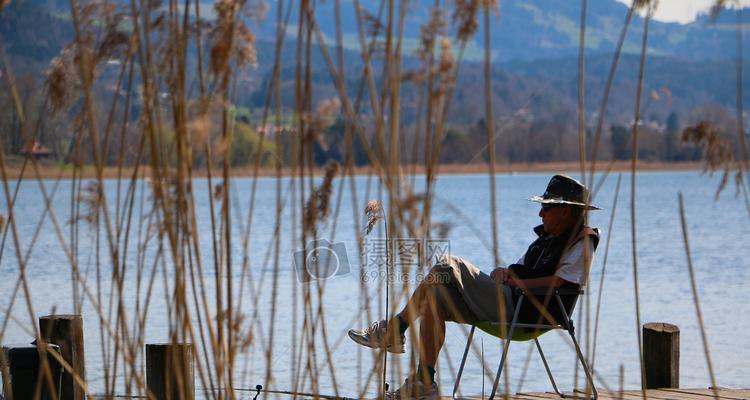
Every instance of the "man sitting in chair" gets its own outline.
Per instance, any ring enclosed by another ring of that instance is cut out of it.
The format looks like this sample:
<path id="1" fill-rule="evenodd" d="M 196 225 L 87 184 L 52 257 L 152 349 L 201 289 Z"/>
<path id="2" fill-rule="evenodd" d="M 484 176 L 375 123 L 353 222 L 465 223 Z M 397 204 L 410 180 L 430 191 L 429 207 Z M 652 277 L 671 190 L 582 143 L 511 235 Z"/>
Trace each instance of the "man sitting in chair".
<path id="1" fill-rule="evenodd" d="M 516 322 L 531 323 L 548 323 L 560 319 L 559 307 L 546 307 L 550 302 L 552 288 L 578 288 L 584 285 L 599 237 L 598 231 L 584 225 L 584 211 L 599 209 L 587 204 L 588 192 L 578 181 L 563 175 L 555 175 L 551 179 L 544 194 L 528 199 L 542 204 L 539 213 L 543 223 L 533 229 L 538 236 L 518 262 L 505 268 L 495 268 L 489 276 L 467 261 L 454 256 L 441 258 L 431 269 L 427 278 L 417 287 L 404 308 L 389 321 L 377 321 L 364 330 L 349 330 L 349 337 L 359 344 L 373 348 L 383 348 L 390 353 L 406 353 L 405 332 L 416 319 L 421 317 L 419 333 L 419 362 L 416 376 L 409 377 L 399 389 L 386 395 L 391 399 L 438 399 L 438 392 L 434 377 L 439 352 L 444 342 L 446 321 L 470 324 L 482 321 L 512 321 L 516 299 L 512 288 L 550 288 L 550 295 L 523 302 Z"/>

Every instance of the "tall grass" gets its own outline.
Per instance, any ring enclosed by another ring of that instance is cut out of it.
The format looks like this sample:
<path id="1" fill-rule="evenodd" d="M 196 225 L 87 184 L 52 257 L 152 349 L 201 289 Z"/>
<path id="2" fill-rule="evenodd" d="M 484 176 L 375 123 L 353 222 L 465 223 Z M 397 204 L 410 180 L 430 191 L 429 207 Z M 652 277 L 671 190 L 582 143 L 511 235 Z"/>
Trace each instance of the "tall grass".
<path id="1" fill-rule="evenodd" d="M 97 382 L 97 397 L 154 396 L 147 388 L 142 356 L 155 295 L 164 294 L 169 342 L 191 342 L 196 347 L 195 370 L 201 397 L 236 400 L 253 382 L 246 381 L 257 351 L 265 361 L 262 384 L 269 389 L 287 388 L 289 393 L 322 394 L 329 380 L 335 397 L 343 395 L 341 374 L 333 356 L 341 339 L 326 321 L 332 311 L 324 307 L 326 280 L 304 284 L 292 279 L 290 293 L 281 293 L 282 248 L 309 250 L 309 242 L 324 238 L 334 243 L 339 219 L 351 218 L 360 244 L 371 231 L 392 239 L 406 236 L 420 240 L 439 237 L 433 215 L 441 150 L 453 94 L 467 44 L 484 27 L 484 85 L 490 200 L 491 250 L 495 266 L 502 264 L 498 241 L 503 232 L 498 221 L 495 139 L 503 130 L 496 126 L 490 31 L 499 20 L 495 1 L 460 0 L 447 7 L 438 1 L 422 29 L 418 71 L 404 71 L 404 31 L 410 11 L 407 2 L 381 1 L 379 16 L 366 14 L 358 0 L 353 0 L 362 70 L 354 99 L 347 85 L 352 74 L 344 60 L 340 0 L 334 2 L 336 42 L 332 45 L 320 29 L 315 1 L 276 2 L 276 31 L 271 83 L 267 88 L 259 125 L 281 127 L 285 116 L 294 115 L 292 140 L 284 143 L 279 133 L 267 138 L 264 129 L 255 155 L 250 184 L 234 179 L 230 156 L 236 127 L 232 107 L 238 96 L 238 81 L 257 60 L 252 21 L 260 15 L 259 5 L 243 0 L 218 0 L 213 6 L 214 20 L 204 20 L 200 1 L 164 2 L 133 0 L 123 6 L 70 0 L 70 16 L 76 37 L 50 65 L 43 113 L 63 114 L 76 121 L 76 134 L 67 156 L 74 161 L 70 192 L 70 218 L 66 222 L 55 205 L 62 195 L 56 187 L 49 191 L 37 160 L 25 159 L 21 176 L 36 181 L 45 203 L 33 237 L 23 237 L 18 230 L 18 197 L 18 181 L 13 188 L 4 149 L 0 153 L 0 170 L 7 213 L 0 221 L 3 232 L 2 258 L 7 233 L 19 272 L 8 311 L 25 306 L 28 321 L 15 321 L 44 345 L 32 299 L 45 294 L 33 293 L 27 275 L 28 261 L 41 228 L 49 223 L 65 255 L 64 265 L 70 269 L 74 312 L 81 313 L 86 302 L 95 314 L 102 359 L 102 383 Z M 580 176 L 594 189 L 598 154 L 609 96 L 626 34 L 634 12 L 647 7 L 632 134 L 631 195 L 631 243 L 639 353 L 641 345 L 636 222 L 636 186 L 640 105 L 648 47 L 648 24 L 656 2 L 634 1 L 626 16 L 614 54 L 597 121 L 593 146 L 586 142 L 585 62 L 586 2 L 582 1 L 579 38 L 578 117 Z M 360 281 L 357 305 L 361 311 L 359 323 L 391 317 L 415 288 L 408 279 L 396 285 L 391 280 L 400 255 L 390 250 L 386 258 L 386 275 L 374 290 Z M 412 351 L 408 371 L 382 351 L 373 366 L 364 365 L 358 348 L 357 396 L 384 392 L 386 381 L 397 382 L 415 373 L 419 350 Z M 274 141 L 275 206 L 269 248 L 254 248 L 255 238 L 268 233 L 258 221 L 258 183 L 264 141 Z M 345 162 L 319 169 L 313 154 L 334 117 L 343 120 Z M 364 144 L 377 193 L 359 199 L 353 153 L 355 138 Z M 317 104 L 312 75 L 314 51 L 319 51 L 338 98 Z M 402 125 L 402 88 L 412 83 L 419 93 L 418 128 L 411 139 Z M 126 92 L 103 104 L 97 86 L 102 64 L 114 57 L 121 61 L 115 92 Z M 11 65 L 3 52 L 3 71 L 24 130 L 31 139 L 38 129 L 28 118 L 18 94 Z M 588 297 L 578 319 L 586 334 L 587 356 L 593 365 L 597 339 L 599 300 L 592 327 Z M 294 71 L 294 106 L 290 110 L 282 105 L 282 69 L 290 64 Z M 118 142 L 114 197 L 105 188 L 106 151 Z M 290 351 L 289 376 L 277 374 L 274 362 L 281 349 Z M 346 183 L 350 186 L 353 216 L 340 215 Z M 205 185 L 209 221 L 201 221 L 199 185 Z M 88 395 L 93 395 L 90 382 L 62 363 Z M 741 131 L 741 172 L 748 175 L 744 136 Z M 277 337 L 281 323 L 291 326 L 288 344 Z M 94 272 L 81 267 L 90 264 L 82 250 L 93 249 Z M 416 269 L 425 271 L 432 261 L 420 253 Z M 137 93 L 142 107 L 139 117 L 129 114 Z M 126 142 L 134 143 L 133 164 L 126 163 Z M 249 185 L 249 198 L 236 198 L 239 185 Z M 288 38 L 289 24 L 296 15 L 296 37 Z M 284 46 L 293 46 L 294 59 L 282 58 Z M 738 87 L 738 116 L 742 128 L 742 94 Z M 52 384 L 51 371 L 44 362 L 44 382 Z M 407 167 L 424 163 L 424 176 Z M 0 332 L 0 344 L 10 322 L 6 317 Z M 504 396 L 510 397 L 510 381 L 506 372 Z M 409 330 L 410 342 L 418 343 L 417 329 Z M 265 291 L 270 290 L 270 304 L 261 303 Z M 292 309 L 280 308 L 286 294 Z M 415 144 L 412 153 L 402 147 L 411 140 Z M 93 174 L 87 174 L 84 164 L 93 165 Z M 25 304 L 15 305 L 18 291 Z M 376 227 L 378 217 L 389 223 Z M 292 235 L 281 234 L 287 224 Z M 164 134 L 173 131 L 173 142 Z"/>

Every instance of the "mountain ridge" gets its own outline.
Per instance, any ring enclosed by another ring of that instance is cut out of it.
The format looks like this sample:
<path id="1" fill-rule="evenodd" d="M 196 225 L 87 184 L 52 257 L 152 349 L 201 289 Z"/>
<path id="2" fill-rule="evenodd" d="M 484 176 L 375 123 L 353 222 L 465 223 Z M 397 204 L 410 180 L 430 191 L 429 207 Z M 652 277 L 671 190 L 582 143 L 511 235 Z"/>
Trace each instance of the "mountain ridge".
<path id="1" fill-rule="evenodd" d="M 562 2 L 554 0 L 507 0 L 502 2 L 491 23 L 490 41 L 495 61 L 530 60 L 577 56 L 579 36 L 580 2 Z M 736 57 L 736 23 L 734 13 L 725 10 L 714 21 L 708 15 L 701 15 L 693 23 L 683 24 L 669 22 L 651 21 L 649 28 L 649 54 L 686 57 L 692 59 L 731 59 Z M 587 13 L 586 51 L 593 53 L 610 53 L 614 50 L 628 11 L 627 6 L 614 0 L 589 2 Z M 431 7 L 420 6 L 430 2 L 420 0 L 407 17 L 409 23 L 405 24 L 404 36 L 407 43 L 417 41 L 421 25 L 427 21 Z M 624 53 L 639 53 L 644 19 L 636 13 L 632 17 L 623 48 Z M 316 10 L 317 21 L 323 33 L 330 37 L 335 37 L 335 22 L 332 2 L 321 4 Z M 341 12 L 342 30 L 345 36 L 356 33 L 356 15 L 350 1 L 342 1 Z M 484 41 L 483 18 L 479 18 L 477 33 L 470 41 L 469 47 L 481 50 L 477 54 L 469 53 L 468 59 L 483 57 Z M 743 13 L 743 25 L 746 29 L 750 24 L 750 13 Z M 448 36 L 455 37 L 455 24 L 449 24 Z M 449 21 L 454 10 L 450 8 L 444 12 L 444 17 Z M 369 2 L 371 8 L 365 10 L 372 15 L 379 15 Z M 265 36 L 265 27 L 261 24 L 259 37 Z M 380 24 L 386 23 L 381 17 Z M 356 45 L 350 49 L 356 50 Z"/>
<path id="2" fill-rule="evenodd" d="M 491 17 L 490 41 L 494 63 L 521 60 L 550 59 L 578 55 L 581 2 L 550 0 L 504 0 Z M 715 19 L 706 14 L 699 14 L 695 21 L 685 24 L 652 20 L 649 26 L 649 54 L 682 57 L 693 60 L 736 59 L 736 12 L 725 8 Z M 594 2 L 588 2 L 585 45 L 587 54 L 613 53 L 628 12 L 628 6 L 615 0 L 601 0 Z M 429 0 L 417 0 L 410 3 L 404 26 L 404 47 L 406 53 L 412 53 L 418 47 L 421 27 L 431 16 L 433 2 Z M 341 24 L 345 48 L 359 52 L 357 18 L 353 0 L 341 0 Z M 274 41 L 276 36 L 276 12 L 278 0 L 266 0 L 265 4 L 266 16 L 260 22 L 252 21 L 250 25 L 259 40 Z M 318 2 L 315 11 L 316 22 L 331 46 L 336 35 L 335 2 Z M 634 12 L 623 47 L 623 52 L 633 54 L 640 52 L 644 19 L 639 13 Z M 481 60 L 484 56 L 484 18 L 479 15 L 477 33 L 467 42 L 466 60 Z M 68 13 L 69 2 L 62 0 L 18 0 L 22 3 L 30 2 L 53 14 Z M 362 9 L 372 20 L 378 20 L 381 25 L 386 25 L 385 13 L 379 11 L 379 1 L 361 1 Z M 455 39 L 456 24 L 451 21 L 455 12 L 454 2 L 441 12 L 447 24 L 445 35 Z M 212 18 L 213 3 L 203 3 L 203 17 Z M 296 33 L 297 10 L 293 10 L 288 33 Z M 750 31 L 750 12 L 742 12 L 742 26 Z M 114 0 L 125 6 L 129 7 L 128 0 Z"/>

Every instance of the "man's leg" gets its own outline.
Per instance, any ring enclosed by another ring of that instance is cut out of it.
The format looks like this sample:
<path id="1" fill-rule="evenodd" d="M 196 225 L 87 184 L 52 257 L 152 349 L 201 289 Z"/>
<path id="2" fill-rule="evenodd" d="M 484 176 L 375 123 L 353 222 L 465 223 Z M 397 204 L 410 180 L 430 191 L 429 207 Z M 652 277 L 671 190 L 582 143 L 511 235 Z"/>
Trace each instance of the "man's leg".
<path id="1" fill-rule="evenodd" d="M 419 334 L 419 363 L 417 371 L 420 378 L 424 383 L 429 384 L 434 381 L 435 369 L 440 351 L 445 341 L 445 324 L 448 319 L 448 314 L 458 316 L 458 322 L 466 322 L 461 317 L 467 311 L 459 311 L 466 308 L 459 303 L 454 288 L 446 284 L 430 284 L 422 282 L 413 293 L 406 305 L 394 318 L 392 327 L 405 324 L 410 325 L 421 316 Z M 454 316 L 451 320 L 456 320 Z"/>
<path id="2" fill-rule="evenodd" d="M 394 323 L 404 329 L 411 325 L 415 320 L 421 316 L 422 307 L 425 302 L 429 288 L 425 282 L 421 282 L 413 292 L 403 309 L 394 316 Z"/>
<path id="3" fill-rule="evenodd" d="M 350 338 L 356 342 L 362 345 L 373 348 L 380 348 L 385 347 L 389 352 L 400 353 L 405 353 L 405 332 L 414 321 L 421 316 L 424 309 L 424 305 L 428 303 L 427 299 L 431 296 L 433 304 L 435 301 L 435 297 L 428 294 L 434 290 L 433 285 L 426 282 L 421 282 L 412 294 L 403 309 L 389 320 L 376 321 L 368 328 L 361 330 L 353 329 L 349 331 Z"/>
<path id="4" fill-rule="evenodd" d="M 438 357 L 445 340 L 445 328 L 446 317 L 436 302 L 436 296 L 426 296 L 422 306 L 421 318 L 419 335 L 420 343 L 419 363 L 417 371 L 421 380 L 425 383 L 430 383 L 434 381 L 435 368 L 437 364 Z M 429 292 L 433 294 L 440 291 L 441 287 L 433 287 Z"/>
<path id="5" fill-rule="evenodd" d="M 439 264 L 432 268 L 425 280 L 420 282 L 401 311 L 396 314 L 394 318 L 398 317 L 402 326 L 404 325 L 409 326 L 425 312 L 425 305 L 431 302 L 434 307 L 440 310 L 446 310 L 452 315 L 460 314 L 463 315 L 467 314 L 466 307 L 462 304 L 458 304 L 459 296 L 457 297 L 454 288 L 450 286 L 451 274 L 439 267 L 443 266 Z"/>
<path id="6" fill-rule="evenodd" d="M 475 291 L 474 279 L 487 280 L 493 284 L 481 287 L 475 295 L 495 308 L 494 293 L 485 293 L 485 289 L 495 290 L 494 283 L 491 278 L 460 258 L 454 257 L 442 263 L 436 264 L 411 295 L 403 309 L 388 321 L 379 321 L 365 331 L 350 331 L 350 337 L 357 342 L 369 347 L 379 347 L 394 348 L 393 343 L 402 344 L 405 353 L 405 330 L 421 316 L 420 331 L 411 335 L 417 346 L 419 357 L 419 364 L 414 374 L 395 393 L 398 398 L 417 398 L 437 396 L 437 385 L 434 381 L 435 369 L 439 355 L 445 340 L 445 322 L 472 323 L 477 320 L 477 316 L 469 304 L 477 304 L 467 302 L 463 290 L 467 282 Z M 385 336 L 386 330 L 388 338 L 385 342 L 371 339 Z"/>

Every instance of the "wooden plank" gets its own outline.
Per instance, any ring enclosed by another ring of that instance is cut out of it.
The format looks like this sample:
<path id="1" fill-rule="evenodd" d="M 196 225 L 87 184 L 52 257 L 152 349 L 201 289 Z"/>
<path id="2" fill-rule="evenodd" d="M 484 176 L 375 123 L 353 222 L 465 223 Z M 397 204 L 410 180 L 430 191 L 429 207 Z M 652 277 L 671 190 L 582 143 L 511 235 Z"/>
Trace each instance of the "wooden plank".
<path id="1" fill-rule="evenodd" d="M 718 389 L 720 396 L 725 394 L 731 396 L 735 396 L 739 397 L 743 399 L 750 399 L 750 389 L 735 389 L 723 388 L 719 387 Z M 713 390 L 711 389 L 704 389 L 712 394 Z"/>
<path id="2" fill-rule="evenodd" d="M 598 399 L 601 400 L 619 400 L 620 398 L 620 394 L 619 392 L 615 392 L 603 390 L 598 390 Z"/>
<path id="3" fill-rule="evenodd" d="M 636 399 L 636 394 L 638 399 L 642 399 L 641 394 L 640 396 L 640 391 L 636 392 L 626 392 L 622 393 L 618 391 L 613 391 L 599 390 L 598 393 L 599 399 L 605 399 L 618 400 L 622 398 L 627 400 L 631 400 Z"/>
<path id="4" fill-rule="evenodd" d="M 648 394 L 649 398 L 653 398 L 659 400 L 699 400 L 703 398 L 689 391 L 680 392 L 667 389 L 652 389 L 648 390 Z"/>
<path id="5" fill-rule="evenodd" d="M 543 399 L 559 399 L 556 393 L 551 393 L 547 392 L 543 393 L 539 392 L 531 393 L 525 393 L 517 393 L 512 397 L 515 399 L 530 399 L 534 400 Z"/>
<path id="6" fill-rule="evenodd" d="M 718 389 L 719 399 L 726 400 L 745 400 L 750 399 L 750 391 L 746 390 L 734 390 Z M 664 391 L 684 393 L 694 395 L 696 399 L 714 398 L 714 392 L 710 389 L 664 389 Z"/>
<path id="7" fill-rule="evenodd" d="M 556 394 L 538 393 L 518 393 L 510 395 L 510 399 L 515 400 L 541 400 L 560 399 Z M 473 395 L 471 396 L 463 396 L 458 398 L 461 399 L 472 400 L 474 399 L 478 400 L 482 399 L 482 395 Z M 498 399 L 503 399 L 503 393 L 499 393 L 494 396 Z M 443 396 L 442 399 L 451 399 L 451 396 Z M 488 392 L 484 397 L 486 400 L 489 396 Z"/>
<path id="8" fill-rule="evenodd" d="M 707 400 L 714 397 L 713 391 L 709 389 L 650 389 L 646 391 L 646 399 L 665 400 Z M 747 396 L 743 391 L 733 390 L 725 390 L 719 392 L 719 400 L 750 400 L 750 396 Z M 622 393 L 624 400 L 633 400 L 644 399 L 640 390 L 631 390 Z M 620 392 L 603 392 L 599 391 L 600 399 L 605 394 L 614 398 L 618 398 Z"/>
<path id="9" fill-rule="evenodd" d="M 680 393 L 686 395 L 692 395 L 691 399 L 705 400 L 715 397 L 712 390 L 704 389 L 662 389 L 667 392 Z M 732 393 L 724 392 L 725 393 L 719 392 L 718 398 L 721 400 L 743 400 L 747 398 L 745 397 L 738 396 Z"/>
<path id="10" fill-rule="evenodd" d="M 710 389 L 650 389 L 646 391 L 646 400 L 709 400 L 714 397 L 714 392 Z M 642 390 L 631 390 L 622 392 L 601 390 L 598 393 L 598 400 L 643 400 Z M 723 388 L 719 390 L 719 400 L 750 400 L 750 389 L 729 389 Z M 550 392 L 539 392 L 527 393 L 523 392 L 510 396 L 514 400 L 542 400 L 561 399 L 556 393 Z M 564 395 L 583 395 L 580 391 L 575 392 L 565 391 Z M 469 397 L 462 397 L 462 399 L 481 399 L 481 396 L 471 396 Z M 497 394 L 496 398 L 501 399 L 503 394 Z M 443 397 L 448 400 L 451 397 Z"/>
<path id="11" fill-rule="evenodd" d="M 642 400 L 643 398 L 641 391 L 626 391 L 622 392 L 616 391 L 618 392 L 610 392 L 610 395 L 612 399 L 637 400 Z"/>
<path id="12" fill-rule="evenodd" d="M 708 400 L 689 392 L 674 392 L 665 390 L 653 389 L 646 390 L 646 399 L 663 400 Z M 632 391 L 628 391 L 624 393 L 624 398 L 627 400 L 643 399 L 643 395 L 641 391 L 637 390 Z"/>
<path id="13" fill-rule="evenodd" d="M 631 400 L 642 400 L 643 398 L 642 393 L 639 391 L 624 391 L 626 392 L 621 392 L 617 393 L 618 397 L 617 396 L 618 399 Z"/>
<path id="14" fill-rule="evenodd" d="M 621 399 L 630 400 L 642 400 L 640 393 L 640 391 L 636 392 L 623 392 L 621 398 L 621 393 L 619 392 L 598 391 L 598 397 L 600 400 L 607 399 L 617 400 Z M 566 391 L 562 392 L 567 396 L 579 396 L 583 397 L 585 393 L 579 392 Z"/>

